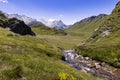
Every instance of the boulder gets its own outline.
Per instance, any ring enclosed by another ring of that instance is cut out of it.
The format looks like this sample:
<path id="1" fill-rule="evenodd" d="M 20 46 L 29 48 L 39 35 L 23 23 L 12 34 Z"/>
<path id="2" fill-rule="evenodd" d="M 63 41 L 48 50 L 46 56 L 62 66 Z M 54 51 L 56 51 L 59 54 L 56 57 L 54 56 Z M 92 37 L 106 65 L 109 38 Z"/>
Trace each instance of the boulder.
<path id="1" fill-rule="evenodd" d="M 35 36 L 35 34 L 31 29 L 30 27 L 26 25 L 23 21 L 18 20 L 14 18 L 10 19 L 8 21 L 8 27 L 11 29 L 9 30 L 15 33 L 17 33 L 23 35 L 30 35 Z"/>

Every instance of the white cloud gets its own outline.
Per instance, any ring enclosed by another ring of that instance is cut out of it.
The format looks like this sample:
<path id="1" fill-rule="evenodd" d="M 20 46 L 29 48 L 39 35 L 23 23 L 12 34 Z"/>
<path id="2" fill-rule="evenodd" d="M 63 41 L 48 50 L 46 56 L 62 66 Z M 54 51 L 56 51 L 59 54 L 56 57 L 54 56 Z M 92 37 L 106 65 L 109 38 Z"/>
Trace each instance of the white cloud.
<path id="1" fill-rule="evenodd" d="M 0 2 L 7 3 L 8 3 L 8 0 L 0 0 Z"/>
<path id="2" fill-rule="evenodd" d="M 52 22 L 56 20 L 54 19 L 48 19 L 48 21 Z"/>

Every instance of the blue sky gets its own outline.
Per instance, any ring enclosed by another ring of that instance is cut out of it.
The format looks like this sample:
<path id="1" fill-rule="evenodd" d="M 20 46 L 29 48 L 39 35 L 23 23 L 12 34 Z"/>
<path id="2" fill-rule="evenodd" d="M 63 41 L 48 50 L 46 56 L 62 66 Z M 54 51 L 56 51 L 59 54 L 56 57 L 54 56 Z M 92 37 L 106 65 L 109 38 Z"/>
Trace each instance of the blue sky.
<path id="1" fill-rule="evenodd" d="M 53 19 L 61 20 L 66 24 L 72 24 L 77 21 L 79 21 L 84 18 L 94 15 L 105 14 L 110 14 L 113 9 L 114 9 L 115 5 L 119 0 L 0 0 L 0 10 L 8 13 L 15 14 L 26 15 L 30 17 L 35 18 L 39 20 L 40 19 L 46 19 L 44 20 Z"/>

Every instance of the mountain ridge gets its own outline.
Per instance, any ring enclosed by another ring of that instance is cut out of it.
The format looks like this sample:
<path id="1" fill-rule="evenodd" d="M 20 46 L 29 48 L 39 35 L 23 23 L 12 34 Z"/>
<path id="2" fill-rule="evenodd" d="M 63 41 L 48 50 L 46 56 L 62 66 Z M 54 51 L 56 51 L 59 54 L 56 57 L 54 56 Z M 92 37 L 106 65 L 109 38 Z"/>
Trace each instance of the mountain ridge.
<path id="1" fill-rule="evenodd" d="M 63 30 L 67 28 L 67 27 L 61 20 L 57 20 L 49 21 L 50 20 L 46 21 L 48 20 L 40 19 L 41 20 L 34 19 L 30 17 L 28 17 L 25 15 L 13 14 L 9 14 L 5 13 L 5 16 L 8 18 L 16 18 L 23 21 L 28 25 L 31 26 L 29 25 L 34 25 L 35 24 L 40 25 L 38 24 L 52 28 L 60 29 Z"/>
<path id="2" fill-rule="evenodd" d="M 120 15 L 120 9 L 119 11 L 120 7 L 120 0 L 116 5 L 112 12 L 111 13 L 106 19 L 100 26 L 98 30 L 96 30 L 90 38 L 93 39 L 91 38 L 96 39 L 99 37 L 100 37 L 103 38 L 101 37 L 107 36 L 111 33 L 116 32 L 118 30 L 120 30 L 120 26 L 119 22 L 120 18 L 119 19 Z"/>

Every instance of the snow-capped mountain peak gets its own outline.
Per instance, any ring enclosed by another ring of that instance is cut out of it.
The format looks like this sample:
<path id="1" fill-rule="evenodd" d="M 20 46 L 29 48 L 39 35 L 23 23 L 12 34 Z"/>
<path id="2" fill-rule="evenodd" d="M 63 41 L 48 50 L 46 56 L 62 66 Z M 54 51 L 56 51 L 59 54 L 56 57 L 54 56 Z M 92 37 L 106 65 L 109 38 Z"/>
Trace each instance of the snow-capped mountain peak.
<path id="1" fill-rule="evenodd" d="M 51 19 L 47 20 L 41 19 L 39 21 L 35 19 L 28 17 L 24 15 L 14 14 L 9 14 L 5 13 L 6 17 L 11 18 L 16 18 L 25 22 L 25 24 L 29 25 L 38 24 L 44 25 L 50 27 L 50 28 L 54 28 L 58 29 L 63 30 L 69 27 L 67 26 L 60 20 Z"/>
<path id="2" fill-rule="evenodd" d="M 67 28 L 67 26 L 60 20 L 49 19 L 49 20 L 40 19 L 40 23 L 41 22 L 45 25 L 51 28 L 61 29 L 62 30 Z"/>

